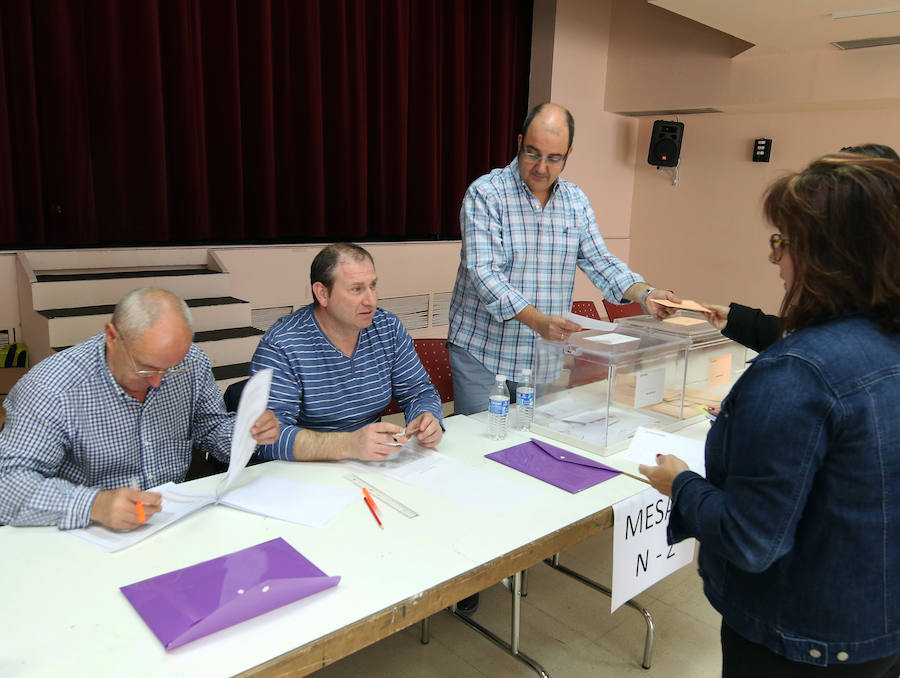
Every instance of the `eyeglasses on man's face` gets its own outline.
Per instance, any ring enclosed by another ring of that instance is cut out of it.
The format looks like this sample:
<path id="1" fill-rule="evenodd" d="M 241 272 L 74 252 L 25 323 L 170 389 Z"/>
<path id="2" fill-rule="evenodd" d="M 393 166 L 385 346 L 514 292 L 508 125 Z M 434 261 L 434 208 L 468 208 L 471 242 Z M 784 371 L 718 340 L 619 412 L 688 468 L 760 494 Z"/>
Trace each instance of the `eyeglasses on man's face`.
<path id="1" fill-rule="evenodd" d="M 552 154 L 546 157 L 525 150 L 524 145 L 520 145 L 519 153 L 522 159 L 523 160 L 530 163 L 537 164 L 543 161 L 550 167 L 557 167 L 561 166 L 565 163 L 568 154 L 561 155 L 559 154 Z"/>
<path id="2" fill-rule="evenodd" d="M 178 366 L 165 369 L 138 369 L 136 364 L 121 335 L 116 338 L 121 341 L 123 349 L 128 356 L 132 364 L 135 373 L 138 377 L 145 378 L 151 378 L 157 376 L 164 376 L 175 373 L 187 372 L 187 366 Z"/>
<path id="3" fill-rule="evenodd" d="M 771 263 L 777 263 L 781 261 L 784 252 L 784 248 L 790 244 L 790 240 L 784 237 L 779 233 L 774 233 L 769 237 L 769 242 L 771 251 L 770 256 Z"/>

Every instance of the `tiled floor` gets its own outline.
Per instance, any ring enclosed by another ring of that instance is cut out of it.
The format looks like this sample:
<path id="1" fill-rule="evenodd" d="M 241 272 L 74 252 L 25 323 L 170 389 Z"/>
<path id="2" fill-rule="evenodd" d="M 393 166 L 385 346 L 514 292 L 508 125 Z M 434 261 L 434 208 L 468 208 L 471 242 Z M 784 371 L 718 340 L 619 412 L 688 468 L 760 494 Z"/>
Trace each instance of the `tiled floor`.
<path id="1" fill-rule="evenodd" d="M 522 602 L 521 650 L 540 663 L 552 678 L 655 676 L 669 678 L 712 678 L 721 675 L 719 637 L 720 617 L 706 601 L 693 563 L 655 585 L 637 598 L 651 612 L 657 630 L 651 670 L 641 669 L 645 626 L 641 615 L 626 606 L 609 615 L 609 599 L 543 564 L 529 570 L 528 595 Z M 356 676 L 395 678 L 533 678 L 536 673 L 448 614 L 440 613 L 431 618 L 431 642 L 423 646 L 419 641 L 420 625 L 415 625 L 313 674 L 317 678 L 332 678 Z M 611 576 L 612 530 L 563 553 L 561 563 L 602 583 L 609 583 Z M 496 585 L 481 594 L 481 603 L 475 619 L 506 639 L 508 635 L 510 593 L 501 585 Z"/>

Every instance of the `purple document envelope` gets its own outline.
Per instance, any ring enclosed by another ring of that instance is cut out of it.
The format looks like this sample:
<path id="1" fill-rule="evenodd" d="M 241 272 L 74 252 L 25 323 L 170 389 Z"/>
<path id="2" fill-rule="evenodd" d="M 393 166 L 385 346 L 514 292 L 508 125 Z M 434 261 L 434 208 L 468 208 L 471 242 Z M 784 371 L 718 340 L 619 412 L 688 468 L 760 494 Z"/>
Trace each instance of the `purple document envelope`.
<path id="1" fill-rule="evenodd" d="M 121 590 L 167 650 L 280 607 L 338 584 L 340 577 L 326 575 L 280 537 L 230 554 L 125 586 Z"/>
<path id="2" fill-rule="evenodd" d="M 575 493 L 600 483 L 622 472 L 574 453 L 538 440 L 533 440 L 486 455 L 485 457 L 506 465 L 571 493 Z"/>

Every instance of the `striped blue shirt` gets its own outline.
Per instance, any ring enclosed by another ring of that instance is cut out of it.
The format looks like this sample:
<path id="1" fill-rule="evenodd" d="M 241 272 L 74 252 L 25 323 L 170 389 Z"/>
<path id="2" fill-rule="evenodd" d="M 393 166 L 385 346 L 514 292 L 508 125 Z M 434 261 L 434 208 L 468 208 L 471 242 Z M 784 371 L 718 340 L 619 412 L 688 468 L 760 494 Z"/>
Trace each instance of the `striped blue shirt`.
<path id="1" fill-rule="evenodd" d="M 227 462 L 235 416 L 226 412 L 221 391 L 214 382 L 208 357 L 193 343 L 182 363 L 189 370 L 164 376 L 159 388 L 150 387 L 143 403 L 126 393 L 112 375 L 107 365 L 104 335 L 100 334 L 38 363 L 18 381 L 3 404 L 7 411 L 6 425 L 0 433 L 0 522 L 16 525 L 56 525 L 63 530 L 87 526 L 94 497 L 103 489 L 131 486 L 135 481 L 144 489 L 167 482 L 183 480 L 191 460 L 193 445 Z"/>
<path id="2" fill-rule="evenodd" d="M 380 308 L 375 311 L 372 324 L 361 330 L 353 356 L 346 356 L 325 336 L 315 317 L 312 304 L 278 320 L 263 336 L 251 362 L 251 374 L 269 366 L 274 370 L 269 402 L 281 425 L 279 441 L 259 448 L 259 455 L 269 458 L 292 460 L 294 439 L 303 428 L 319 431 L 353 431 L 378 420 L 393 396 L 409 422 L 425 412 L 432 412 L 441 422 L 442 409 L 439 397 L 418 357 L 411 337 L 396 316 Z"/>
<path id="3" fill-rule="evenodd" d="M 552 189 L 550 199 L 545 208 L 520 177 L 517 157 L 506 168 L 496 169 L 473 182 L 465 195 L 460 214 L 462 243 L 459 267 L 451 300 L 448 342 L 466 350 L 489 370 L 515 381 L 523 368 L 533 368 L 536 332 L 514 318 L 529 304 L 546 314 L 559 315 L 570 309 L 577 265 L 605 297 L 622 304 L 625 291 L 634 283 L 643 280 L 606 248 L 587 197 L 577 185 L 559 178 Z"/>

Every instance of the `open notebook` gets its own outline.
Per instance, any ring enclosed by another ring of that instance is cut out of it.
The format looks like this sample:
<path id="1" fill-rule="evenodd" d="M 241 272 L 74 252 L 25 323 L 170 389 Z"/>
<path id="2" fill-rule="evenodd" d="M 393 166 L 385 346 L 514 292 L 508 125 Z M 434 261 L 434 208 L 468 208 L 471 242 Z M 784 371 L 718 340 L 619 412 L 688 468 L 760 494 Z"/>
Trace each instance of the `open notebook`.
<path id="1" fill-rule="evenodd" d="M 96 523 L 81 529 L 66 531 L 70 535 L 86 541 L 107 552 L 117 551 L 132 545 L 186 516 L 208 505 L 218 504 L 290 522 L 321 527 L 338 514 L 357 496 L 352 490 L 322 486 L 262 475 L 239 487 L 230 489 L 246 466 L 256 447 L 249 428 L 266 409 L 272 376 L 272 369 L 259 371 L 250 379 L 242 392 L 235 423 L 228 470 L 217 487 L 215 495 L 193 493 L 172 482 L 150 489 L 162 494 L 162 510 L 150 517 L 144 525 L 127 532 L 112 531 Z"/>

